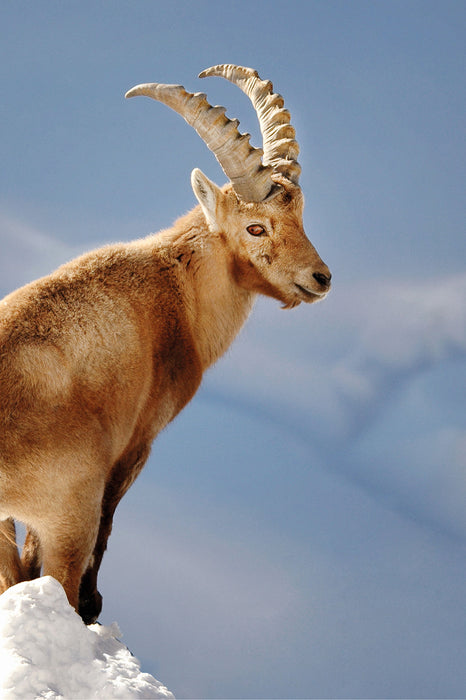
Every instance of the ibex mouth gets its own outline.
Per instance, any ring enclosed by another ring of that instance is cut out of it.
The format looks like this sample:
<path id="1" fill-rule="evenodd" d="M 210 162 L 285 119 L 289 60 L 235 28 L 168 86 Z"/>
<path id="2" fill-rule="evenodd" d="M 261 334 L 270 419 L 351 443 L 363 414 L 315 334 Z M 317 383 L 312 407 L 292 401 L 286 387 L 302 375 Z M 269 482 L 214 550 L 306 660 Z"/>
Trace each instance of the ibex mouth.
<path id="1" fill-rule="evenodd" d="M 326 293 L 319 293 L 312 291 L 305 287 L 295 282 L 295 287 L 298 289 L 305 301 L 309 302 L 321 300 L 326 296 Z"/>

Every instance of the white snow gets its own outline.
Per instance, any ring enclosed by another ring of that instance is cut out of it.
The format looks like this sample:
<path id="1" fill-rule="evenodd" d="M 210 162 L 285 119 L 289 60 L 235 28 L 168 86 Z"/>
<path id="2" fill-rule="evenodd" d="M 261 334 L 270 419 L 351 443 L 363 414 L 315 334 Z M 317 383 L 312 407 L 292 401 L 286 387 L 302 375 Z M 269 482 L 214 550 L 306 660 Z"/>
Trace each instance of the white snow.
<path id="1" fill-rule="evenodd" d="M 106 627 L 95 624 L 86 627 L 79 616 L 69 604 L 62 586 L 52 577 L 46 576 L 38 579 L 17 584 L 0 596 L 0 697 L 4 700 L 21 700 L 37 698 L 55 699 L 92 698 L 173 698 L 172 693 L 151 675 L 141 672 L 139 662 L 119 640 L 121 633 L 116 623 Z"/>

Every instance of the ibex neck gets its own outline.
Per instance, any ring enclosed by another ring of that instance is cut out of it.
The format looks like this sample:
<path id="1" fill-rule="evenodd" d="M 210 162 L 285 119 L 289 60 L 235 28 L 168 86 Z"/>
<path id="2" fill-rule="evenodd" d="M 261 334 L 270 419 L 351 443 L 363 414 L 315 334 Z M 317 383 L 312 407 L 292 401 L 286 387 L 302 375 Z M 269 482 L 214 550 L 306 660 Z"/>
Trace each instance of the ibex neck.
<path id="1" fill-rule="evenodd" d="M 168 234 L 174 255 L 179 263 L 180 283 L 185 297 L 187 314 L 192 330 L 194 341 L 205 370 L 224 354 L 240 330 L 250 313 L 256 295 L 238 286 L 231 273 L 231 254 L 226 244 L 220 236 L 209 231 L 200 207 L 196 207 L 193 211 L 178 221 Z"/>

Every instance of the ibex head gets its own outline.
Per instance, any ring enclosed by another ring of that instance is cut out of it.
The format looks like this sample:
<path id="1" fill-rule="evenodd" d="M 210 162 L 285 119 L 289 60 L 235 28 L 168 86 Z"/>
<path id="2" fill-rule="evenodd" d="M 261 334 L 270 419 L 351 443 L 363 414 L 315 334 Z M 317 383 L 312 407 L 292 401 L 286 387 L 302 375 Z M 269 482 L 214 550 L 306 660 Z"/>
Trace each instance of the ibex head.
<path id="1" fill-rule="evenodd" d="M 297 161 L 299 147 L 282 97 L 274 92 L 271 81 L 261 81 L 256 71 L 248 68 L 226 64 L 204 70 L 199 77 L 221 76 L 240 87 L 251 100 L 257 114 L 263 139 L 263 149 L 251 147 L 248 134 L 238 132 L 239 121 L 226 118 L 224 107 L 210 105 L 203 93 L 188 93 L 182 86 L 153 83 L 135 86 L 125 96 L 145 95 L 166 104 L 179 113 L 198 133 L 216 157 L 231 182 L 220 189 L 198 169 L 193 170 L 191 180 L 194 192 L 201 206 L 210 229 L 222 237 L 231 254 L 232 271 L 239 285 L 253 292 L 258 292 L 280 299 L 286 308 L 294 307 L 302 301 L 313 302 L 324 298 L 330 289 L 330 272 L 305 234 L 302 221 L 303 197 L 299 184 L 300 167 Z"/>

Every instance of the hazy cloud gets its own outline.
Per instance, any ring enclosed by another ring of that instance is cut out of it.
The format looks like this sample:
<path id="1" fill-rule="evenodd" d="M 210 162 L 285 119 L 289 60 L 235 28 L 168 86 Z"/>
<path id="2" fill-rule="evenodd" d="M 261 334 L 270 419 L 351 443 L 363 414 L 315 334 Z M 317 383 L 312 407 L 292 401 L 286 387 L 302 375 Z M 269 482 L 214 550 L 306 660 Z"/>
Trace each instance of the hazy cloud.
<path id="1" fill-rule="evenodd" d="M 362 289 L 343 288 L 335 291 L 335 299 L 329 298 L 315 316 L 313 308 L 307 308 L 308 318 L 304 319 L 302 308 L 299 317 L 285 319 L 261 305 L 234 350 L 208 380 L 212 390 L 230 393 L 234 396 L 248 396 L 250 400 L 266 404 L 284 415 L 289 414 L 296 420 L 306 422 L 317 439 L 343 440 L 362 430 L 392 398 L 393 392 L 408 384 L 420 373 L 443 362 L 466 357 L 466 273 L 446 280 L 433 280 L 429 283 L 373 282 Z M 339 347 L 327 353 L 328 346 L 336 342 Z"/>
<path id="2" fill-rule="evenodd" d="M 4 295 L 25 284 L 32 280 L 51 272 L 61 264 L 78 254 L 79 250 L 76 246 L 67 245 L 19 218 L 0 211 L 0 245 L 1 249 L 0 262 L 0 293 Z"/>

